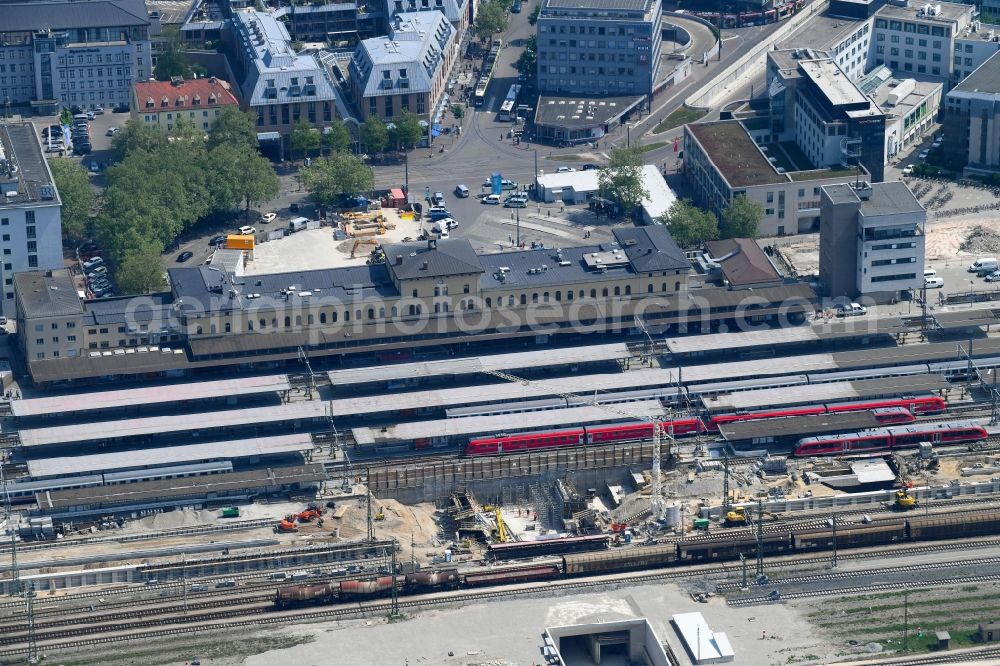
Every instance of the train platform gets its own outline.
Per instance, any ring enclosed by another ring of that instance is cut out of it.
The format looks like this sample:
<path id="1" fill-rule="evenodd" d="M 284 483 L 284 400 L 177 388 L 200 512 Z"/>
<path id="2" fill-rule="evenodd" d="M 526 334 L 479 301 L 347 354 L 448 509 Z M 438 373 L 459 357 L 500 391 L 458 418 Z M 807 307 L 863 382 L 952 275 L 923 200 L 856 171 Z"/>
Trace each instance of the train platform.
<path id="1" fill-rule="evenodd" d="M 879 427 L 880 423 L 871 411 L 860 411 L 760 420 L 728 423 L 720 426 L 720 435 L 733 446 L 789 443 L 810 435 L 823 435 L 833 433 L 850 432 Z"/>

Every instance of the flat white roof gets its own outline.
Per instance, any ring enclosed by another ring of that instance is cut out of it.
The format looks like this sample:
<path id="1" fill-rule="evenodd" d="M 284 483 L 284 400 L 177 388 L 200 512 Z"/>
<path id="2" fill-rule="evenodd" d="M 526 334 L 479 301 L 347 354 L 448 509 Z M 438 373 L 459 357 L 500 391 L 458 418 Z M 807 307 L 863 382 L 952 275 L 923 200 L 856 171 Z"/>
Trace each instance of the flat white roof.
<path id="1" fill-rule="evenodd" d="M 704 406 L 713 411 L 733 411 L 753 409 L 775 405 L 791 405 L 805 403 L 821 403 L 829 401 L 848 400 L 860 397 L 852 382 L 844 381 L 810 385 L 808 387 L 794 386 L 743 391 L 729 394 L 703 398 Z"/>
<path id="2" fill-rule="evenodd" d="M 674 614 L 672 620 L 686 647 L 694 664 L 707 664 L 731 662 L 735 660 L 735 654 L 725 633 L 719 632 L 712 632 L 701 613 L 697 612 Z"/>
<path id="3" fill-rule="evenodd" d="M 643 200 L 641 206 L 650 218 L 656 218 L 664 214 L 677 199 L 676 195 L 671 189 L 656 166 L 648 164 L 642 167 L 642 182 L 648 194 Z M 599 188 L 599 170 L 580 170 L 571 172 L 557 172 L 549 173 L 538 176 L 538 186 L 543 189 L 556 191 L 571 189 L 576 192 L 596 192 Z"/>
<path id="4" fill-rule="evenodd" d="M 321 401 L 291 403 L 275 406 L 191 414 L 125 419 L 77 425 L 60 426 L 19 430 L 18 435 L 23 446 L 28 447 L 121 438 L 227 427 L 234 427 L 324 417 L 327 413 L 326 403 Z"/>
<path id="5" fill-rule="evenodd" d="M 556 379 L 536 380 L 529 385 L 505 383 L 454 388 L 384 394 L 331 400 L 327 403 L 332 417 L 351 416 L 420 408 L 507 402 L 533 398 L 553 397 L 561 393 L 573 393 L 586 398 L 590 392 L 632 388 L 648 388 L 673 384 L 677 379 L 677 370 L 645 369 L 616 373 L 574 376 Z"/>
<path id="6" fill-rule="evenodd" d="M 35 398 L 11 401 L 14 417 L 24 417 L 97 410 L 205 399 L 283 391 L 290 388 L 287 375 L 274 375 L 156 386 Z"/>
<path id="7" fill-rule="evenodd" d="M 700 352 L 731 350 L 764 345 L 817 341 L 821 338 L 811 326 L 799 326 L 783 328 L 740 332 L 717 333 L 669 338 L 665 339 L 669 352 L 677 354 L 688 354 Z"/>
<path id="8" fill-rule="evenodd" d="M 511 415 L 503 415 L 459 418 L 400 424 L 388 427 L 384 432 L 381 428 L 356 428 L 351 431 L 358 444 L 385 443 L 431 438 L 462 436 L 487 433 L 531 431 L 573 424 L 597 423 L 612 421 L 628 421 L 627 417 L 600 408 L 588 406 L 534 412 L 512 425 Z M 638 421 L 642 416 L 663 414 L 663 405 L 657 400 L 648 400 L 615 405 L 614 408 L 634 415 Z"/>
<path id="9" fill-rule="evenodd" d="M 780 362 L 773 358 L 760 359 L 722 363 L 711 363 L 682 367 L 681 379 L 684 384 L 723 381 L 730 379 L 794 374 L 838 369 L 832 354 L 814 354 L 781 358 Z"/>
<path id="10" fill-rule="evenodd" d="M 331 371 L 327 374 L 334 386 L 431 377 L 479 373 L 485 370 L 510 370 L 533 367 L 543 364 L 547 366 L 600 361 L 611 361 L 630 357 L 631 353 L 623 342 L 608 344 L 481 356 L 403 363 Z"/>
<path id="11" fill-rule="evenodd" d="M 287 435 L 164 447 L 151 449 L 32 460 L 27 463 L 29 473 L 34 479 L 85 473 L 114 471 L 195 461 L 255 457 L 311 450 L 314 444 L 308 434 Z"/>

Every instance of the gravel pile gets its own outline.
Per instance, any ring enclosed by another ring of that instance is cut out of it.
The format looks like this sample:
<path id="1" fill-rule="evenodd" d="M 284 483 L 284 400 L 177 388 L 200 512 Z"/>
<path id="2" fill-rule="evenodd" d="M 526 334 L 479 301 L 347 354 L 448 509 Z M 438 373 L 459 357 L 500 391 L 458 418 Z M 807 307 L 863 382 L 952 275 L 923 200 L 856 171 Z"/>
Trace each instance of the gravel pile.
<path id="1" fill-rule="evenodd" d="M 960 250 L 974 254 L 991 254 L 1000 253 L 1000 233 L 986 227 L 980 225 L 973 228 L 960 245 Z"/>

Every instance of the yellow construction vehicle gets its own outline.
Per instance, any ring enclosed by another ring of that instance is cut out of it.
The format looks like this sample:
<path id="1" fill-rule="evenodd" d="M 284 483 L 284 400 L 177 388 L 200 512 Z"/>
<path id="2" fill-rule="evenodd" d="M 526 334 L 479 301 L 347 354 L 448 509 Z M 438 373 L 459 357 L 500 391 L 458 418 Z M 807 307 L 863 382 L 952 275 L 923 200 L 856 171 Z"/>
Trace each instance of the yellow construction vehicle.
<path id="1" fill-rule="evenodd" d="M 917 507 L 917 502 L 916 498 L 908 493 L 906 488 L 896 491 L 895 497 L 894 508 L 900 510 L 910 510 Z"/>
<path id="2" fill-rule="evenodd" d="M 381 506 L 375 514 L 373 519 L 376 521 L 381 521 L 385 520 L 385 516 L 384 511 Z"/>
<path id="3" fill-rule="evenodd" d="M 501 512 L 501 509 L 498 505 L 495 509 L 495 518 L 497 530 L 497 541 L 500 543 L 506 543 L 508 540 L 507 528 Z"/>
<path id="4" fill-rule="evenodd" d="M 749 524 L 749 519 L 745 507 L 732 507 L 730 511 L 728 511 L 725 517 L 725 522 L 727 526 L 743 526 Z"/>

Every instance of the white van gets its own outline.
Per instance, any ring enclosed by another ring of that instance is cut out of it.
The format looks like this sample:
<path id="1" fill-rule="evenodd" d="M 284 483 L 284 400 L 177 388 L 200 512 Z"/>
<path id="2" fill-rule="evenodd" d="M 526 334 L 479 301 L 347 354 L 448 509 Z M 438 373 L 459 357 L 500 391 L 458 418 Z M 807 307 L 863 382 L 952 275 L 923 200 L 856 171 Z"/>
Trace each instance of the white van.
<path id="1" fill-rule="evenodd" d="M 998 270 L 998 262 L 996 258 L 979 258 L 970 265 L 967 272 L 976 273 L 986 269 Z"/>
<path id="2" fill-rule="evenodd" d="M 500 195 L 495 194 L 491 194 L 486 196 L 482 199 L 483 204 L 490 205 L 500 205 L 502 201 Z"/>
<path id="3" fill-rule="evenodd" d="M 937 273 L 935 269 L 931 268 L 925 268 L 923 274 L 925 278 L 936 277 Z"/>
<path id="4" fill-rule="evenodd" d="M 944 284 L 943 278 L 934 276 L 932 277 L 925 277 L 925 288 L 929 289 L 938 288 L 943 288 Z"/>
<path id="5" fill-rule="evenodd" d="M 290 232 L 297 232 L 306 229 L 309 219 L 305 217 L 297 217 L 292 219 L 289 223 L 289 228 Z"/>

